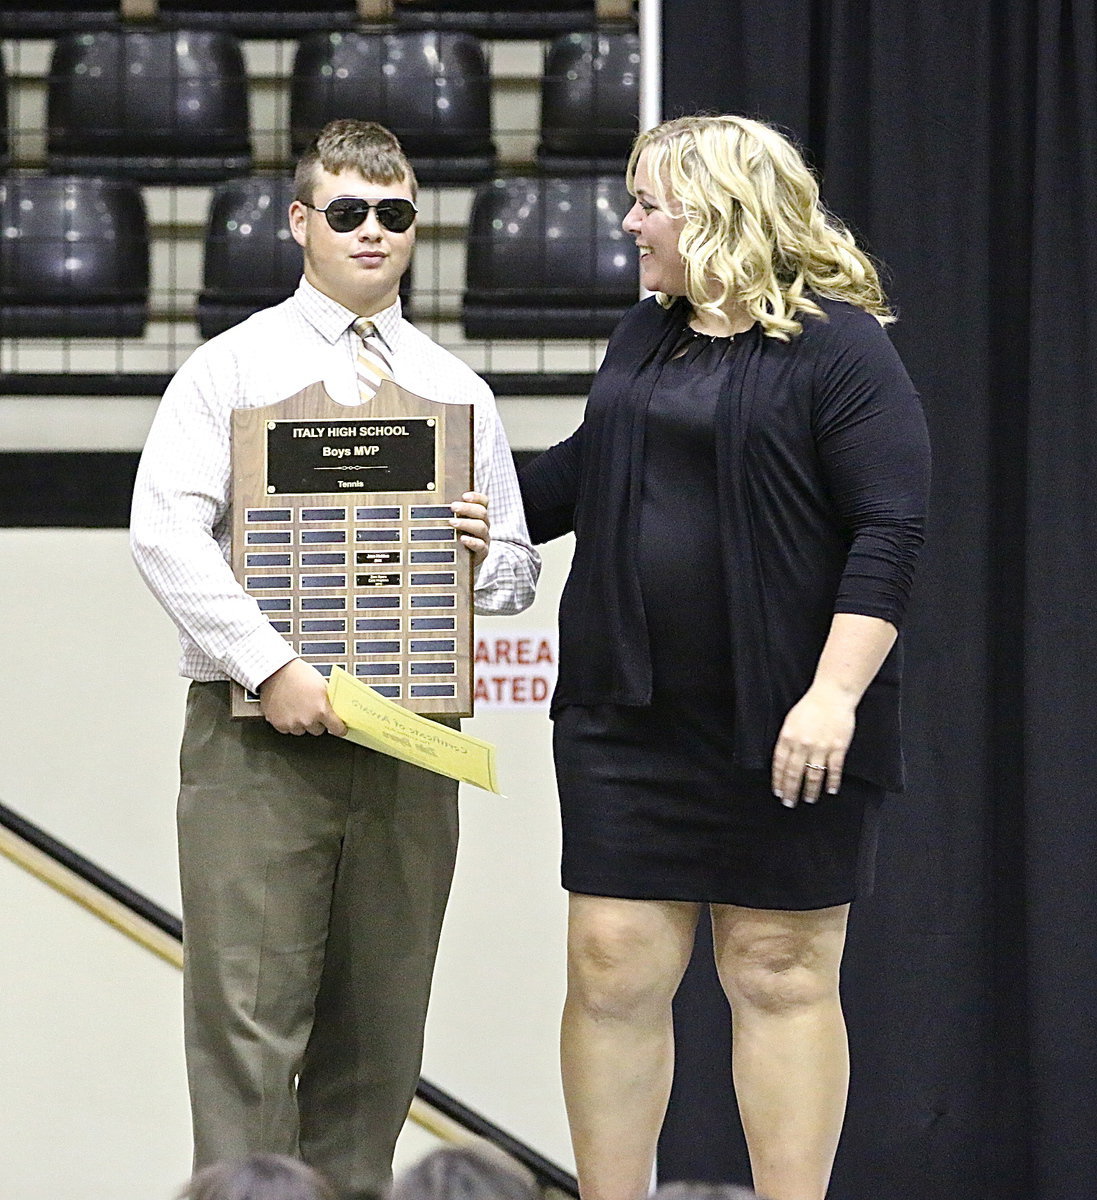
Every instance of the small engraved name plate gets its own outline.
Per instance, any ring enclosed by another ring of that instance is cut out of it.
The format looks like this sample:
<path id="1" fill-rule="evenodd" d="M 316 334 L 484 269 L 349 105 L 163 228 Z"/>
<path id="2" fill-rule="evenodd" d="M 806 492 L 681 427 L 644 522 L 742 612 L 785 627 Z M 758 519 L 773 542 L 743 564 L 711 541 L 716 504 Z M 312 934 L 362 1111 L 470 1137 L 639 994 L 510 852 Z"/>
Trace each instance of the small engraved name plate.
<path id="1" fill-rule="evenodd" d="M 357 408 L 335 404 L 318 382 L 274 406 L 234 411 L 232 431 L 233 528 L 232 565 L 236 577 L 271 623 L 301 657 L 327 676 L 336 664 L 411 711 L 424 714 L 472 715 L 472 561 L 450 524 L 450 503 L 472 488 L 472 406 L 432 402 L 385 381 L 372 401 Z M 260 716 L 258 697 L 233 683 L 233 716 Z"/>

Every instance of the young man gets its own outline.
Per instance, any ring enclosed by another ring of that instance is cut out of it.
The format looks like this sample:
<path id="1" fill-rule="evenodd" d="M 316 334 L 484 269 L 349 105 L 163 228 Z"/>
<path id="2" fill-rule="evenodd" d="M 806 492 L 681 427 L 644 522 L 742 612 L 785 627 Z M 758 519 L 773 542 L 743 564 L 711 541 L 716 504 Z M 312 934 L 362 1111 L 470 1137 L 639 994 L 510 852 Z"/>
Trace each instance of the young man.
<path id="1" fill-rule="evenodd" d="M 393 1148 L 417 1084 L 430 979 L 456 851 L 456 783 L 340 739 L 346 728 L 328 705 L 325 677 L 294 653 L 235 580 L 229 566 L 230 428 L 233 408 L 272 405 L 320 379 L 336 402 L 357 405 L 386 373 L 409 391 L 433 400 L 475 405 L 475 491 L 453 499 L 451 523 L 474 562 L 477 612 L 518 612 L 531 602 L 540 564 L 526 532 L 511 457 L 490 389 L 466 366 L 402 319 L 397 290 L 415 244 L 415 176 L 395 137 L 376 124 L 341 119 L 326 126 L 298 164 L 289 227 L 304 251 L 304 276 L 295 295 L 202 345 L 180 369 L 166 391 L 142 455 L 133 502 L 132 545 L 138 568 L 181 632 L 181 673 L 191 679 L 182 749 L 178 825 L 185 939 L 185 1037 L 197 1167 L 258 1151 L 299 1155 L 355 1200 L 381 1193 L 389 1183 Z M 229 679 L 258 692 L 264 721 L 230 719 Z"/>

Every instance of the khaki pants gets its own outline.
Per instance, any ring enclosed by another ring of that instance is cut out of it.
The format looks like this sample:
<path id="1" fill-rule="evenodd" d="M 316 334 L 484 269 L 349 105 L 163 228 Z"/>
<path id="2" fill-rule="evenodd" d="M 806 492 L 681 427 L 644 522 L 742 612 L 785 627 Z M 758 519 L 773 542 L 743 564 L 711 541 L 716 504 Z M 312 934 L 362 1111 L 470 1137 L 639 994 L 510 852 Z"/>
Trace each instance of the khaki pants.
<path id="1" fill-rule="evenodd" d="M 182 750 L 178 825 L 183 907 L 185 1041 L 195 1140 L 195 1167 L 261 1150 L 301 1156 L 355 1200 L 380 1193 L 390 1182 L 392 1153 L 419 1078 L 426 1005 L 457 844 L 456 782 L 331 736 L 280 735 L 262 719 L 231 720 L 227 683 L 196 683 L 190 688 Z"/>

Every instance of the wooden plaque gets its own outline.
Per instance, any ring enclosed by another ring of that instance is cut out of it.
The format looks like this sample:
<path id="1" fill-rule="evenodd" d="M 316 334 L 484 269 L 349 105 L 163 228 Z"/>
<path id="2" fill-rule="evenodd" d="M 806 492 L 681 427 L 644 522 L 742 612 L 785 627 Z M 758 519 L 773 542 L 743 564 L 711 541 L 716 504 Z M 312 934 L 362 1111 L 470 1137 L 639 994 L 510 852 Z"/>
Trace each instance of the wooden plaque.
<path id="1" fill-rule="evenodd" d="M 274 406 L 234 410 L 232 428 L 232 565 L 236 578 L 299 655 L 327 675 L 336 664 L 409 710 L 424 714 L 472 715 L 472 558 L 449 523 L 450 503 L 472 488 L 473 406 L 432 402 L 385 381 L 370 403 L 358 407 L 335 404 L 318 381 Z M 233 716 L 260 716 L 258 697 L 233 683 Z"/>

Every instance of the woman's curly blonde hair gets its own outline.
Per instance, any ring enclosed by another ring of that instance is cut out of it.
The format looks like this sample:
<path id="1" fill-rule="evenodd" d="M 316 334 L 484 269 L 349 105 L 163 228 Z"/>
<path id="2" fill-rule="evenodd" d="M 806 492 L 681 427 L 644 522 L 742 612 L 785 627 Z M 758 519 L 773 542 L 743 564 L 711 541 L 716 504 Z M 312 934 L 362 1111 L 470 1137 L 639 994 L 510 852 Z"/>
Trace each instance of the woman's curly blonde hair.
<path id="1" fill-rule="evenodd" d="M 671 120 L 638 135 L 625 174 L 631 192 L 639 156 L 647 150 L 647 170 L 661 205 L 680 205 L 685 221 L 678 246 L 685 263 L 687 298 L 697 311 L 718 313 L 728 301 L 741 303 L 769 336 L 786 341 L 803 330 L 797 314 L 824 315 L 809 293 L 862 307 L 884 324 L 894 320 L 872 260 L 857 247 L 849 229 L 821 206 L 817 181 L 794 145 L 772 126 L 736 115 L 692 115 Z M 673 298 L 659 293 L 659 302 L 668 307 Z"/>

